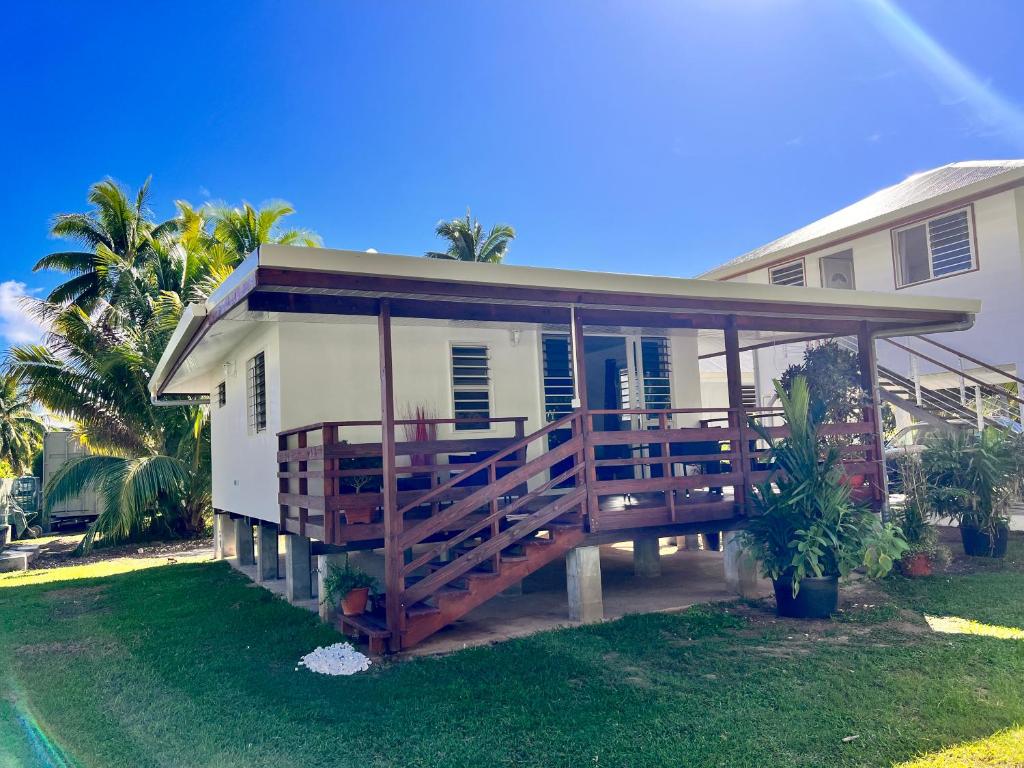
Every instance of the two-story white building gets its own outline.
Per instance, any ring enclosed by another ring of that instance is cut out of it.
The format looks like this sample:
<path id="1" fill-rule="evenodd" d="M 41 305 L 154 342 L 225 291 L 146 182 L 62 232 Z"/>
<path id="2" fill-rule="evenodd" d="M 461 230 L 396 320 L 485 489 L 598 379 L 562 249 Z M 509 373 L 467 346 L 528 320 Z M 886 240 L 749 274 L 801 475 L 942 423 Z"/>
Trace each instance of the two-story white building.
<path id="1" fill-rule="evenodd" d="M 1019 333 L 1024 315 L 1024 160 L 958 162 L 921 172 L 702 274 L 701 278 L 735 282 L 895 292 L 902 295 L 967 296 L 981 300 L 983 308 L 974 327 L 953 337 L 942 333 L 926 339 L 907 336 L 879 345 L 880 382 L 900 400 L 967 419 L 981 400 L 985 415 L 1019 420 L 1022 388 L 1018 379 L 1024 372 L 1024 334 Z M 801 360 L 805 344 L 767 344 L 751 351 L 748 375 L 761 405 L 767 403 L 773 393 L 771 381 L 790 364 Z M 705 377 L 714 379 L 713 361 L 709 361 Z M 1010 391 L 1009 397 L 1000 397 L 995 385 Z M 923 416 L 912 408 L 911 418 Z"/>

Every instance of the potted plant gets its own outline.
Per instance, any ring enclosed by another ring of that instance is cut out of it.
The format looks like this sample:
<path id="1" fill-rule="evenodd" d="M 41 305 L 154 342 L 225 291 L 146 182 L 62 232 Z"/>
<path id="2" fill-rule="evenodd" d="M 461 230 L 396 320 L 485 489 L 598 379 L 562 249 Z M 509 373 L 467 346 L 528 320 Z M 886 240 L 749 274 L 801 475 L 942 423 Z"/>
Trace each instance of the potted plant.
<path id="1" fill-rule="evenodd" d="M 363 456 L 358 456 L 339 460 L 339 469 L 344 471 L 363 470 L 375 470 L 362 474 L 356 474 L 346 475 L 340 478 L 340 484 L 343 489 L 351 489 L 352 495 L 358 496 L 366 486 L 375 486 L 374 490 L 379 492 L 380 480 L 380 472 L 382 465 L 381 457 Z M 377 506 L 375 500 L 354 500 L 345 504 L 341 511 L 345 515 L 346 524 L 367 524 L 371 522 Z M 349 441 L 342 441 L 343 446 Z"/>
<path id="2" fill-rule="evenodd" d="M 364 613 L 370 592 L 376 585 L 375 579 L 357 567 L 352 566 L 347 556 L 342 567 L 331 564 L 324 580 L 325 594 L 322 598 L 328 602 L 340 602 L 341 610 L 345 616 L 354 616 Z"/>
<path id="3" fill-rule="evenodd" d="M 826 618 L 838 609 L 838 580 L 857 567 L 864 566 L 871 577 L 885 576 L 907 546 L 900 533 L 890 524 L 884 524 L 868 509 L 851 502 L 849 485 L 843 481 L 840 446 L 824 441 L 818 431 L 824 409 L 817 404 L 812 408 L 807 382 L 802 376 L 795 376 L 788 392 L 779 381 L 775 385 L 790 432 L 788 437 L 773 441 L 766 428 L 752 420 L 751 425 L 770 446 L 771 478 L 759 487 L 754 497 L 760 514 L 750 518 L 742 541 L 761 563 L 764 575 L 773 581 L 779 615 L 800 618 Z"/>
<path id="4" fill-rule="evenodd" d="M 966 555 L 1000 558 L 1005 557 L 1008 539 L 1009 505 L 1020 496 L 1022 473 L 1022 453 L 1019 439 L 993 427 L 988 427 L 979 433 L 963 431 L 944 432 L 928 436 L 922 458 L 924 473 L 930 487 L 930 498 L 939 516 L 952 518 L 958 523 Z"/>
<path id="5" fill-rule="evenodd" d="M 904 492 L 904 503 L 893 508 L 893 519 L 908 544 L 899 562 L 899 568 L 903 575 L 912 578 L 931 576 L 936 565 L 948 563 L 950 556 L 948 549 L 939 543 L 936 528 L 929 522 L 935 516 L 920 458 L 915 455 L 906 455 L 899 460 L 899 472 Z"/>

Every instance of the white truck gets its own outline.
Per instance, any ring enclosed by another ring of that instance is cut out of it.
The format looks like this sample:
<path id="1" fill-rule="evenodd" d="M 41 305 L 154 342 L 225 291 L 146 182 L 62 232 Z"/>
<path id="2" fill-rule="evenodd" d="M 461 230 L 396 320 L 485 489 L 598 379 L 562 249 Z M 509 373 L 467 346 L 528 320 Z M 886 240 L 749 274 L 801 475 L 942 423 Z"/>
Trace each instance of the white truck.
<path id="1" fill-rule="evenodd" d="M 86 487 L 77 496 L 53 506 L 48 515 L 44 511 L 39 522 L 44 531 L 94 520 L 98 514 L 98 501 L 95 493 L 91 487 Z M 43 472 L 42 483 L 44 507 L 46 498 L 46 487 L 52 477 L 63 464 L 76 457 L 86 455 L 88 450 L 73 432 L 66 431 L 46 432 L 44 439 Z"/>

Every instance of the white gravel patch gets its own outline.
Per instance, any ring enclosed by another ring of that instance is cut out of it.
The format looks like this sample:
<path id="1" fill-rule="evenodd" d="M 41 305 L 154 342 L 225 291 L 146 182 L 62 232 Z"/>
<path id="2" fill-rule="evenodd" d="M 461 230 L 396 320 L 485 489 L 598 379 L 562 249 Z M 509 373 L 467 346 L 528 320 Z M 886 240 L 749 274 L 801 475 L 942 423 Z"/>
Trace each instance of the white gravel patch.
<path id="1" fill-rule="evenodd" d="M 355 650 L 350 643 L 345 642 L 317 648 L 300 659 L 298 663 L 313 672 L 330 675 L 350 675 L 367 670 L 371 664 L 371 660 L 363 654 Z"/>

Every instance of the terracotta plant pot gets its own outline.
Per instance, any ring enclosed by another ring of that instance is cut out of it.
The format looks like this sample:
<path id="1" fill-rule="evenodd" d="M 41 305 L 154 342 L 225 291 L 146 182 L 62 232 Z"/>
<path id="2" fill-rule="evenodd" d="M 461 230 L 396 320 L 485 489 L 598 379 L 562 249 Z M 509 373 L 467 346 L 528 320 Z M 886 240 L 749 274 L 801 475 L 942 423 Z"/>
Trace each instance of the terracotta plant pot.
<path id="1" fill-rule="evenodd" d="M 343 511 L 347 524 L 369 524 L 372 520 L 374 510 L 370 507 L 358 507 L 353 509 Z"/>
<path id="2" fill-rule="evenodd" d="M 342 598 L 341 603 L 342 612 L 346 616 L 353 616 L 363 614 L 365 611 L 368 599 L 369 591 L 368 587 L 352 589 Z"/>
<path id="3" fill-rule="evenodd" d="M 904 556 L 900 562 L 901 570 L 904 575 L 909 578 L 917 578 L 931 576 L 933 572 L 933 566 L 931 558 L 927 552 L 920 552 Z"/>

